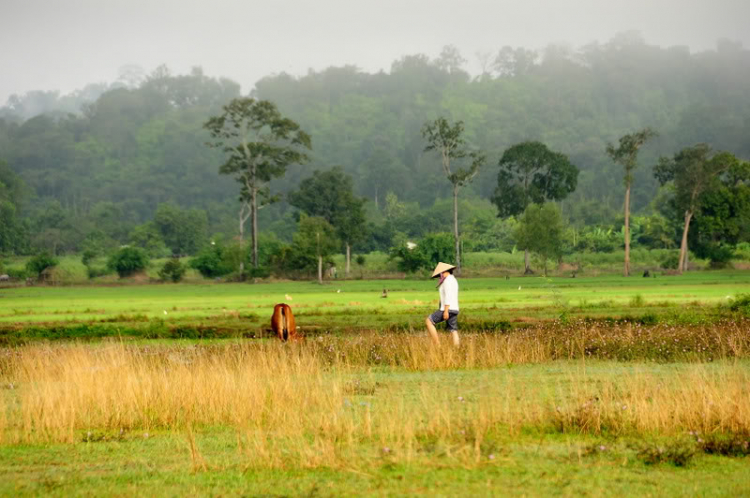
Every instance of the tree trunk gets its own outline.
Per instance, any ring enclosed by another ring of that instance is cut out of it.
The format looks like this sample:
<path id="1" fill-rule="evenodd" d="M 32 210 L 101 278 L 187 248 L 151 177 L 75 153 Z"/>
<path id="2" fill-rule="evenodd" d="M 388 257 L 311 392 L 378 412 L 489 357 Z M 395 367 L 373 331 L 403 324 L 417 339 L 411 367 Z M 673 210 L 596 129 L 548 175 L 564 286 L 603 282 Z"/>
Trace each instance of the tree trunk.
<path id="1" fill-rule="evenodd" d="M 318 280 L 319 284 L 323 285 L 323 275 L 322 271 L 323 261 L 322 255 L 318 255 Z"/>
<path id="2" fill-rule="evenodd" d="M 625 247 L 624 270 L 624 276 L 627 277 L 630 275 L 630 242 L 629 219 L 629 215 L 630 193 L 631 188 L 629 184 L 626 187 L 625 199 L 624 218 L 624 237 Z"/>
<path id="3" fill-rule="evenodd" d="M 457 204 L 458 186 L 454 184 L 453 191 L 453 201 L 454 233 L 455 247 L 456 269 L 456 274 L 459 275 L 461 274 L 461 264 L 458 225 Z"/>
<path id="4" fill-rule="evenodd" d="M 252 188 L 252 208 L 251 206 L 252 214 L 252 259 L 253 267 L 257 269 L 258 267 L 258 260 L 257 237 L 257 188 Z"/>
<path id="5" fill-rule="evenodd" d="M 533 272 L 530 267 L 530 258 L 528 249 L 524 249 L 524 262 L 525 268 L 524 273 L 525 275 L 532 274 Z"/>
<path id="6" fill-rule="evenodd" d="M 345 277 L 348 279 L 350 271 L 350 266 L 351 256 L 350 245 L 347 241 L 346 246 L 346 262 Z"/>
<path id="7" fill-rule="evenodd" d="M 245 204 L 243 203 L 240 210 L 239 215 L 239 237 L 240 257 L 239 274 L 240 280 L 242 280 L 244 272 L 243 242 L 244 238 L 244 212 Z"/>
<path id="8" fill-rule="evenodd" d="M 683 234 L 681 243 L 679 260 L 678 265 L 678 271 L 681 275 L 687 268 L 687 261 L 688 239 L 689 225 L 693 214 L 689 209 L 685 213 Z"/>

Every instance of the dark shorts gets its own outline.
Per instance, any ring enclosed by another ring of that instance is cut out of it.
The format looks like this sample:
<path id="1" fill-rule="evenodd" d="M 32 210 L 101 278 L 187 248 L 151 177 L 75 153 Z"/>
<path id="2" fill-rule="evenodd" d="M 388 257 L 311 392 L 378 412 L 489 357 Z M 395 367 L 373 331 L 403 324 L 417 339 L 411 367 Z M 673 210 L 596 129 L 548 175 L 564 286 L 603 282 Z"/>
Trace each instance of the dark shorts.
<path id="1" fill-rule="evenodd" d="M 449 317 L 447 321 L 447 329 L 450 331 L 457 331 L 457 319 L 459 312 L 455 311 L 449 311 Z M 437 310 L 430 315 L 429 318 L 434 325 L 436 325 L 444 321 L 443 315 L 444 311 L 442 310 Z"/>

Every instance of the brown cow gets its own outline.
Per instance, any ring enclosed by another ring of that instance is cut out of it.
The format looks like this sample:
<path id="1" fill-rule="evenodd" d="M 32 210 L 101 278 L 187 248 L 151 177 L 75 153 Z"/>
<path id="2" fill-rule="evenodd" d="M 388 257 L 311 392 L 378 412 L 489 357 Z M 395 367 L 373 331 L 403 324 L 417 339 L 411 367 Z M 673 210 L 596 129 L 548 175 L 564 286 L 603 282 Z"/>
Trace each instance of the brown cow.
<path id="1" fill-rule="evenodd" d="M 296 339 L 296 330 L 294 316 L 290 306 L 284 303 L 275 305 L 271 321 L 271 327 L 281 341 L 285 341 L 292 339 Z"/>

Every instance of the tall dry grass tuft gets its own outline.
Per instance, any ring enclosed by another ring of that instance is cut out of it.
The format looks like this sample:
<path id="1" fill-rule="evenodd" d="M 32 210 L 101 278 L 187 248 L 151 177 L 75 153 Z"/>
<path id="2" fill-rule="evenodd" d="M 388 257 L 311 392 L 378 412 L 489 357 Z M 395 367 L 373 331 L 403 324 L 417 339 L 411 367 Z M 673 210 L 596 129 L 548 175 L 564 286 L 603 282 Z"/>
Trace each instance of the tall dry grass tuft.
<path id="1" fill-rule="evenodd" d="M 462 348 L 457 350 L 446 348 L 437 349 L 429 347 L 425 338 L 414 334 L 366 332 L 350 337 L 320 336 L 308 342 L 308 349 L 329 364 L 355 366 L 394 366 L 415 370 L 469 368 L 490 368 L 510 364 L 522 364 L 564 359 L 646 360 L 659 362 L 716 360 L 726 358 L 745 359 L 750 351 L 750 337 L 739 323 L 728 321 L 698 326 L 676 326 L 665 324 L 650 326 L 630 322 L 611 325 L 583 322 L 566 325 L 541 325 L 505 333 L 479 333 L 462 335 Z"/>
<path id="2" fill-rule="evenodd" d="M 660 376 L 653 373 L 632 372 L 621 378 L 614 378 L 594 383 L 585 381 L 585 377 L 569 375 L 568 387 L 554 398 L 560 402 L 546 416 L 558 430 L 598 434 L 604 432 L 612 434 L 642 434 L 655 433 L 673 435 L 688 431 L 707 433 L 712 432 L 750 434 L 750 371 L 745 367 L 730 365 L 718 368 L 703 364 L 693 364 L 674 376 Z"/>
<path id="3" fill-rule="evenodd" d="M 322 369 L 315 357 L 292 348 L 273 347 L 212 349 L 188 348 L 138 348 L 115 345 L 104 347 L 79 346 L 25 347 L 14 368 L 14 377 L 21 388 L 11 400 L 17 405 L 10 407 L 12 441 L 52 440 L 73 442 L 78 431 L 90 428 L 105 430 L 126 429 L 183 428 L 191 424 L 242 424 L 250 422 L 270 426 L 296 427 L 301 423 L 297 414 L 325 412 L 340 403 L 340 384 Z"/>
<path id="4" fill-rule="evenodd" d="M 196 442 L 205 426 L 233 427 L 238 449 L 250 467 L 332 467 L 375 459 L 407 462 L 432 454 L 468 465 L 478 462 L 497 452 L 503 437 L 528 429 L 574 433 L 627 435 L 680 434 L 685 432 L 750 434 L 750 372 L 744 362 L 697 363 L 674 366 L 671 374 L 640 366 L 592 374 L 590 361 L 548 363 L 557 374 L 545 373 L 546 369 L 493 368 L 523 362 L 542 362 L 549 359 L 548 343 L 525 345 L 519 337 L 483 335 L 465 337 L 462 348 L 431 348 L 424 337 L 389 335 L 376 345 L 375 336 L 318 341 L 310 339 L 307 344 L 249 343 L 220 346 L 177 346 L 75 345 L 29 346 L 17 349 L 0 364 L 0 382 L 15 388 L 0 390 L 0 443 L 76 442 L 92 431 L 118 434 L 122 431 L 180 431 L 186 435 L 194 471 L 208 468 Z M 394 378 L 413 375 L 408 372 L 474 368 L 461 383 L 422 381 L 403 384 L 387 381 L 389 368 Z M 390 355 L 390 365 L 373 371 L 365 367 L 374 355 Z"/>

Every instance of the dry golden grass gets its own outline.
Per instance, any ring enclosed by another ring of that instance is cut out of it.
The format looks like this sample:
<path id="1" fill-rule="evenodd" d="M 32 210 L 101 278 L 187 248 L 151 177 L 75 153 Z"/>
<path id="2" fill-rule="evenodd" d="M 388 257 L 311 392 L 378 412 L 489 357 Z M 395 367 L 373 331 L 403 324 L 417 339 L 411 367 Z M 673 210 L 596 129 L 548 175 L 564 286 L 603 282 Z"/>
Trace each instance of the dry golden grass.
<path id="1" fill-rule="evenodd" d="M 505 333 L 484 333 L 464 335 L 460 350 L 426 348 L 424 337 L 417 334 L 400 334 L 360 333 L 346 338 L 320 336 L 308 339 L 308 348 L 331 364 L 350 366 L 394 366 L 415 370 L 425 370 L 467 368 L 491 368 L 513 364 L 535 363 L 563 359 L 600 359 L 658 361 L 710 361 L 725 358 L 745 359 L 750 351 L 750 337 L 745 330 L 746 323 L 728 321 L 697 326 L 676 326 L 665 324 L 650 326 L 634 323 L 628 323 L 611 326 L 581 322 L 564 325 L 541 325 Z"/>
<path id="2" fill-rule="evenodd" d="M 14 388 L 0 390 L 0 444 L 84 440 L 92 431 L 113 434 L 167 430 L 184 431 L 196 470 L 206 466 L 195 443 L 194 432 L 209 426 L 231 427 L 237 434 L 237 450 L 247 457 L 250 466 L 281 467 L 291 462 L 308 467 L 333 466 L 364 456 L 409 461 L 426 452 L 435 452 L 469 465 L 495 450 L 490 442 L 502 434 L 513 435 L 524 429 L 573 433 L 627 435 L 701 433 L 750 433 L 750 372 L 744 363 L 723 362 L 721 366 L 696 362 L 682 366 L 679 374 L 661 375 L 659 369 L 633 369 L 625 374 L 589 375 L 586 361 L 547 363 L 563 370 L 553 377 L 518 376 L 515 369 L 468 370 L 464 396 L 454 387 L 424 382 L 405 390 L 377 385 L 361 362 L 370 355 L 374 338 L 360 337 L 327 342 L 310 340 L 306 344 L 248 343 L 223 346 L 127 346 L 123 344 L 28 346 L 14 350 L 0 364 L 0 384 Z M 404 364 L 391 370 L 394 377 L 412 371 L 497 367 L 514 363 L 547 361 L 546 347 L 517 344 L 510 336 L 465 336 L 462 349 L 430 347 L 425 337 L 392 335 L 380 337 L 380 344 L 397 351 Z"/>

